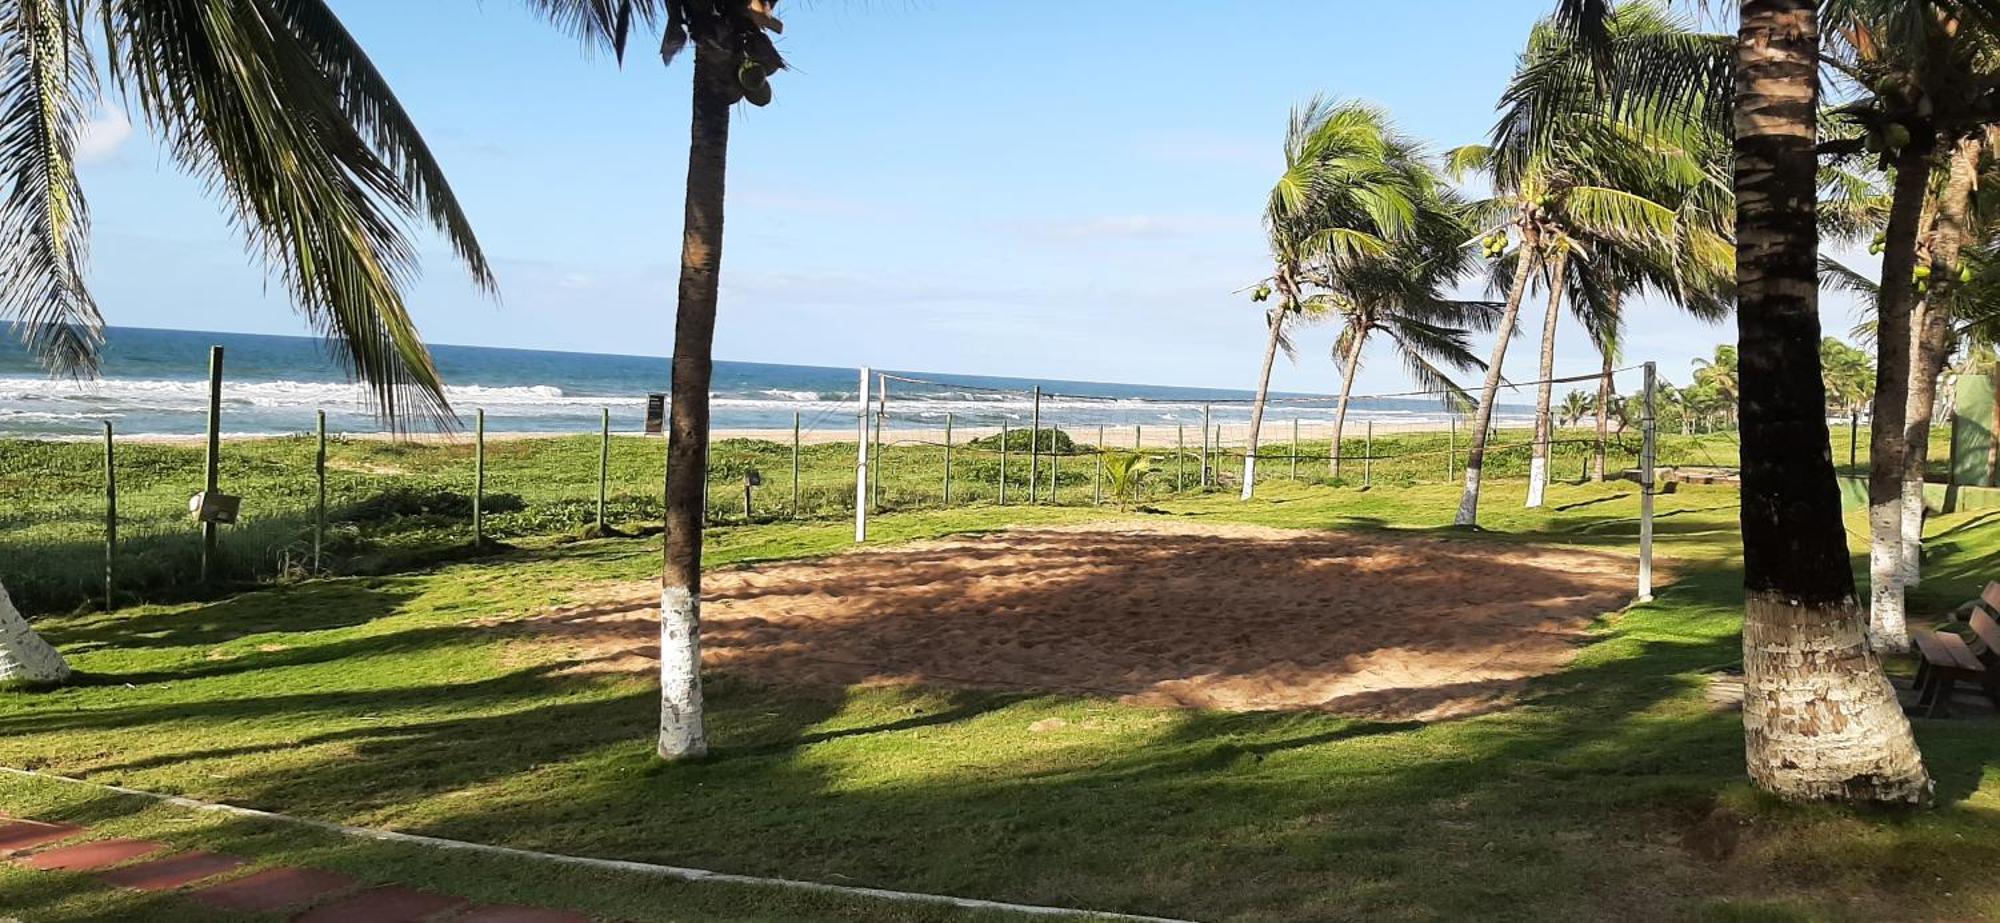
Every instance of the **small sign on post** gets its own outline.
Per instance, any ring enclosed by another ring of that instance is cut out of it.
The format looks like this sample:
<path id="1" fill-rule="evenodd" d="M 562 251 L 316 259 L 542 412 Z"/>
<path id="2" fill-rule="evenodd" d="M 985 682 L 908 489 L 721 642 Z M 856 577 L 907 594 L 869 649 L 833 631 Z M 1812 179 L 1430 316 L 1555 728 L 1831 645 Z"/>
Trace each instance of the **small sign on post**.
<path id="1" fill-rule="evenodd" d="M 241 501 L 239 496 L 229 495 L 214 491 L 205 491 L 190 497 L 189 510 L 195 521 L 205 524 L 233 524 L 237 522 Z"/>
<path id="2" fill-rule="evenodd" d="M 655 435 L 664 432 L 664 420 L 667 395 L 660 393 L 648 394 L 644 433 L 648 435 Z"/>

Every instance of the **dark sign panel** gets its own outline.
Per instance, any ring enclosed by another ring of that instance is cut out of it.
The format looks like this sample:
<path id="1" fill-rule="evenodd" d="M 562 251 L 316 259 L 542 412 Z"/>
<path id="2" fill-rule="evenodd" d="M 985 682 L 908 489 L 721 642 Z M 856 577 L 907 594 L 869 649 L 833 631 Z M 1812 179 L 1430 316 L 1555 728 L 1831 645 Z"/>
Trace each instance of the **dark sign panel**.
<path id="1" fill-rule="evenodd" d="M 655 393 L 648 396 L 645 429 L 646 434 L 658 434 L 663 432 L 666 399 L 668 395 Z"/>

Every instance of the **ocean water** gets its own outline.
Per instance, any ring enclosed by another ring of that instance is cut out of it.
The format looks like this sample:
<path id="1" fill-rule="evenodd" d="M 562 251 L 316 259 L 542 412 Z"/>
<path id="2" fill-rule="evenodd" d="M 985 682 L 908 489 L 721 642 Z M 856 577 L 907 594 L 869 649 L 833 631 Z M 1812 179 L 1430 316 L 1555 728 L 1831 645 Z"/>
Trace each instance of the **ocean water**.
<path id="1" fill-rule="evenodd" d="M 314 338 L 114 327 L 108 331 L 101 378 L 85 382 L 51 379 L 11 336 L 0 344 L 0 436 L 65 438 L 98 434 L 106 419 L 123 435 L 192 435 L 205 431 L 208 347 L 224 346 L 223 431 L 234 434 L 285 434 L 311 430 L 316 410 L 326 410 L 330 430 L 369 433 L 384 429 L 357 388 Z M 643 426 L 647 393 L 666 391 L 670 363 L 662 358 L 445 345 L 431 347 L 448 387 L 448 398 L 467 428 L 475 409 L 484 409 L 489 432 L 595 432 L 602 408 L 609 408 L 614 429 L 631 432 Z M 1207 405 L 1219 425 L 1247 423 L 1251 391 L 880 370 L 891 374 L 888 407 L 890 426 L 942 425 L 948 412 L 960 426 L 1024 425 L 1033 413 L 1032 387 L 1043 387 L 1042 422 L 1072 427 L 1198 424 Z M 807 429 L 847 429 L 853 427 L 859 371 L 850 368 L 716 361 L 712 389 L 712 425 L 717 429 L 789 429 L 797 413 Z M 1350 410 L 1350 419 L 1405 423 L 1441 422 L 1446 418 L 1438 401 L 1419 398 L 1360 399 Z M 1324 396 L 1287 394 L 1267 410 L 1267 421 L 1330 421 L 1333 401 Z M 1502 405 L 1503 416 L 1518 420 L 1520 409 Z"/>

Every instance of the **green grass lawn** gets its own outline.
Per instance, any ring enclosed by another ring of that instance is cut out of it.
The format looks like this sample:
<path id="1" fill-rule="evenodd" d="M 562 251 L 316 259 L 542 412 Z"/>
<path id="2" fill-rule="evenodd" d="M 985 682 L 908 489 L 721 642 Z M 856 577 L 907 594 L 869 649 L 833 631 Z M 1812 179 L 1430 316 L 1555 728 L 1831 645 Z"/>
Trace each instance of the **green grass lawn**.
<path id="1" fill-rule="evenodd" d="M 1661 498 L 1658 531 L 1674 579 L 1653 603 L 1606 615 L 1576 662 L 1511 711 L 1437 724 L 1364 722 L 1311 713 L 1234 714 L 1150 709 L 1072 695 L 896 688 L 826 690 L 760 685 L 716 670 L 707 674 L 712 759 L 666 767 L 650 756 L 657 695 L 645 679 L 560 672 L 559 652 L 516 644 L 483 620 L 524 617 L 600 582 L 647 577 L 658 568 L 658 538 L 544 542 L 421 572 L 299 581 L 222 599 L 46 617 L 37 624 L 87 676 L 79 686 L 49 693 L 0 693 L 0 763 L 317 818 L 542 850 L 918 891 L 1218 920 L 1694 919 L 1750 921 L 2000 917 L 2000 721 L 1918 721 L 1918 736 L 1940 787 L 1938 808 L 1907 816 L 1767 804 L 1742 781 L 1740 716 L 1707 705 L 1704 675 L 1738 664 L 1740 577 L 1733 490 L 1692 487 Z M 740 889 L 615 882 L 312 836 L 130 804 L 48 784 L 0 779 L 0 808 L 360 874 L 639 920 L 978 919 Z M 1273 483 L 1250 505 L 1215 496 L 1160 501 L 1165 516 L 1309 528 L 1438 530 L 1457 503 L 1455 484 L 1355 489 Z M 1483 512 L 1484 538 L 1631 550 L 1637 530 L 1635 486 L 1557 484 L 1545 510 L 1522 510 L 1520 481 L 1493 480 Z M 1913 611 L 1939 611 L 1975 593 L 2000 560 L 2000 525 L 1978 513 L 1934 518 L 1934 557 Z M 35 919 L 135 919 L 126 899 L 67 878 L 0 870 L 0 909 Z M 848 548 L 849 524 L 832 520 L 717 528 L 709 554 L 713 565 L 831 553 Z M 876 521 L 877 541 L 1114 516 L 1108 509 L 985 507 L 889 514 Z"/>

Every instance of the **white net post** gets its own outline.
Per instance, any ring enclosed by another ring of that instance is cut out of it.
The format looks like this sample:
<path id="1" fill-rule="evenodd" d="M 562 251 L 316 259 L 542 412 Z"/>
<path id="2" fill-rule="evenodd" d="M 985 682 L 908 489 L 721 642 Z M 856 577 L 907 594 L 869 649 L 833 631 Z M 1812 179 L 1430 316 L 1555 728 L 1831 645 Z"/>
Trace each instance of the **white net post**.
<path id="1" fill-rule="evenodd" d="M 1653 563 L 1656 430 L 1655 411 L 1656 367 L 1654 362 L 1644 362 L 1644 380 L 1642 404 L 1642 445 L 1640 461 L 1641 496 L 1640 535 L 1640 547 L 1637 601 L 1646 602 L 1653 598 Z"/>
<path id="2" fill-rule="evenodd" d="M 870 395 L 871 369 L 865 366 L 859 369 L 859 398 L 857 410 L 857 454 L 854 540 L 858 543 L 867 540 L 867 511 L 870 462 L 868 448 L 868 426 Z"/>

